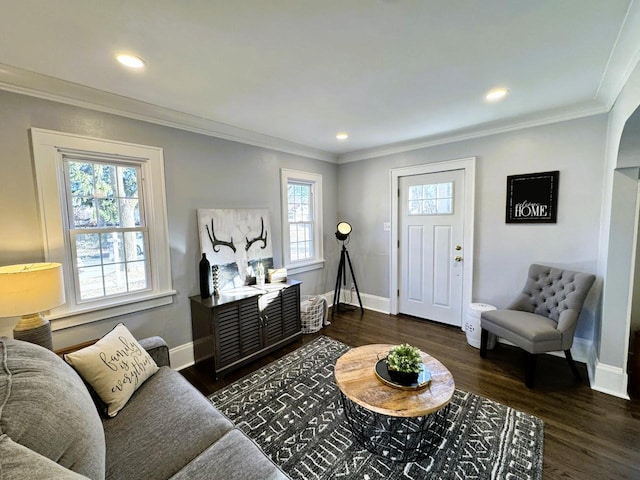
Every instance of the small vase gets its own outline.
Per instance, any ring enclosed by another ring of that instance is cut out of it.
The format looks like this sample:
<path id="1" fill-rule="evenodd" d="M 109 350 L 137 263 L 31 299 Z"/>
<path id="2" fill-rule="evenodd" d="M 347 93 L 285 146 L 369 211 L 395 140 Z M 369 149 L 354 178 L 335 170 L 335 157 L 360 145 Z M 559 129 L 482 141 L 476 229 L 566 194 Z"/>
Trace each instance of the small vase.
<path id="1" fill-rule="evenodd" d="M 210 264 L 206 257 L 206 253 L 202 253 L 202 258 L 199 263 L 200 292 L 201 299 L 205 299 L 211 297 L 210 280 Z"/>
<path id="2" fill-rule="evenodd" d="M 220 281 L 220 270 L 218 265 L 213 265 L 212 268 L 212 275 L 213 291 L 213 295 L 216 297 L 220 296 L 219 295 Z"/>
<path id="3" fill-rule="evenodd" d="M 391 380 L 401 385 L 408 386 L 412 385 L 417 383 L 419 374 L 410 372 L 402 372 L 394 370 L 388 369 L 389 376 Z"/>

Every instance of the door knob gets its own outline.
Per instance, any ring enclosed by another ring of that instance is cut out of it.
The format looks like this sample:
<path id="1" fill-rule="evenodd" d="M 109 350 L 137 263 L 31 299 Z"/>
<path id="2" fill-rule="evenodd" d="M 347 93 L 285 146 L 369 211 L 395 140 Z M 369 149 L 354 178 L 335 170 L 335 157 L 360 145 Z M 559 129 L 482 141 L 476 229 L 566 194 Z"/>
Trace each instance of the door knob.
<path id="1" fill-rule="evenodd" d="M 456 251 L 460 251 L 462 248 L 462 246 L 460 245 L 456 245 L 455 249 Z"/>
<path id="2" fill-rule="evenodd" d="M 457 262 L 461 262 L 463 260 L 462 256 L 458 256 L 460 255 L 456 256 L 455 255 L 454 260 Z"/>

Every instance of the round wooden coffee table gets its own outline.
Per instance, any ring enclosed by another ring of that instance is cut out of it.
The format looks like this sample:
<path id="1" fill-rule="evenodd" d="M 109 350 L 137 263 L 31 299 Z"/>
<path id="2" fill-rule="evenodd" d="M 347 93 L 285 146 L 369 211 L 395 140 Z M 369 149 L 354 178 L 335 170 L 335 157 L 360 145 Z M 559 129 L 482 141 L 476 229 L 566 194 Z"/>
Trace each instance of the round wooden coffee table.
<path id="1" fill-rule="evenodd" d="M 455 390 L 455 385 L 452 375 L 443 364 L 433 357 L 422 352 L 423 362 L 431 373 L 431 382 L 421 389 L 408 390 L 391 387 L 381 382 L 373 371 L 378 360 L 383 359 L 395 345 L 381 344 L 373 344 L 351 349 L 338 359 L 335 368 L 336 382 L 341 392 L 345 416 L 354 435 L 359 442 L 372 453 L 397 461 L 413 461 L 427 455 L 441 443 L 446 425 L 450 402 Z"/>

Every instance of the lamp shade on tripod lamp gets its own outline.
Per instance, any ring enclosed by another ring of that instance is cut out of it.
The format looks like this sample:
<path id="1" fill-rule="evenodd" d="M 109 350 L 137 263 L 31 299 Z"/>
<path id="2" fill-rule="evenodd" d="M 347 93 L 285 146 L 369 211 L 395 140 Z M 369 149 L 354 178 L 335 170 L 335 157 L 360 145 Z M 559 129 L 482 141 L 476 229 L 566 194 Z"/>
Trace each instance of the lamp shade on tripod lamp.
<path id="1" fill-rule="evenodd" d="M 14 328 L 14 338 L 38 344 L 49 349 L 53 350 L 50 322 L 42 317 L 41 313 L 63 304 L 65 300 L 62 266 L 58 263 L 33 263 L 0 267 L 0 317 L 21 317 L 18 323 Z"/>
<path id="2" fill-rule="evenodd" d="M 335 234 L 337 239 L 340 241 L 346 241 L 349 236 L 352 230 L 352 229 L 351 225 L 347 222 L 341 222 L 337 224 L 337 229 Z"/>

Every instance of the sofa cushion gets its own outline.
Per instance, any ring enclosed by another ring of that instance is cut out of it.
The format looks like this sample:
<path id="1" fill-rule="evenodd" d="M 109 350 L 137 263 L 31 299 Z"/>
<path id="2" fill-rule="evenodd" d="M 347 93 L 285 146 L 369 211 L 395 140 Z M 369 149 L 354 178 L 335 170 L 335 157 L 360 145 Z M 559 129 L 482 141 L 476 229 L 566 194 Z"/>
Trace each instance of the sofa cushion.
<path id="1" fill-rule="evenodd" d="M 167 367 L 161 367 L 157 373 L 150 378 L 134 393 L 128 404 L 116 417 L 103 419 L 106 442 L 106 478 L 117 480 L 128 478 L 153 479 L 169 478 L 234 427 L 214 406 L 180 374 Z"/>
<path id="2" fill-rule="evenodd" d="M 104 479 L 105 461 L 105 443 L 101 420 L 88 392 L 78 374 L 53 352 L 34 344 L 1 337 L 0 342 L 0 434 L 5 434 L 13 441 L 75 472 L 94 479 Z"/>
<path id="3" fill-rule="evenodd" d="M 14 442 L 6 435 L 0 435 L 0 478 L 3 480 L 49 480 L 53 479 L 60 480 L 87 480 L 87 477 L 74 472 L 61 466 L 49 459 L 19 444 Z"/>
<path id="4" fill-rule="evenodd" d="M 150 355 L 137 341 L 126 327 L 121 322 L 110 332 L 92 345 L 64 356 L 65 360 L 78 371 L 82 378 L 88 382 L 103 402 L 107 404 L 107 414 L 111 417 L 115 416 L 124 407 L 131 396 L 142 383 L 152 375 L 158 371 L 158 367 Z"/>
<path id="5" fill-rule="evenodd" d="M 208 480 L 212 478 L 218 478 L 228 480 L 277 480 L 290 478 L 266 456 L 259 447 L 239 430 L 235 429 L 228 433 L 217 442 L 177 473 L 171 480 Z"/>

